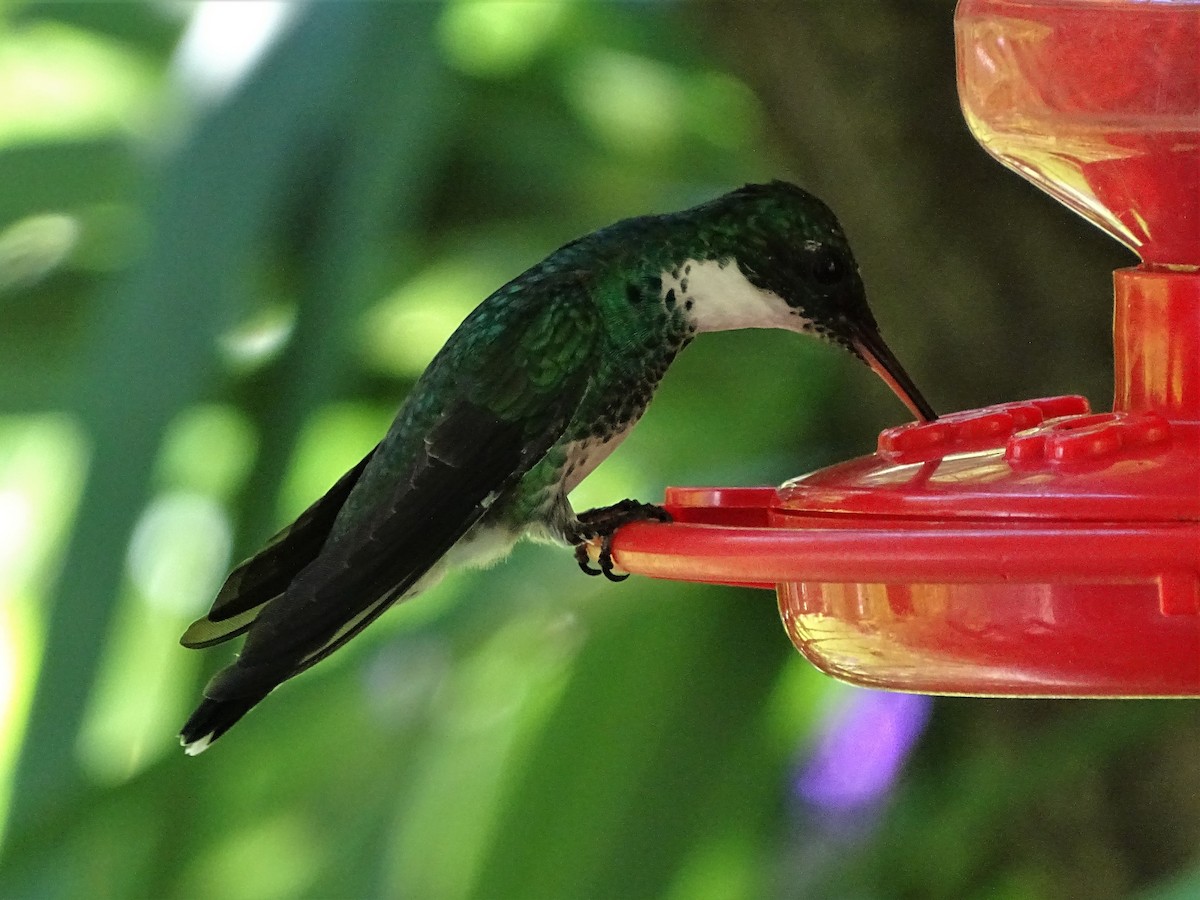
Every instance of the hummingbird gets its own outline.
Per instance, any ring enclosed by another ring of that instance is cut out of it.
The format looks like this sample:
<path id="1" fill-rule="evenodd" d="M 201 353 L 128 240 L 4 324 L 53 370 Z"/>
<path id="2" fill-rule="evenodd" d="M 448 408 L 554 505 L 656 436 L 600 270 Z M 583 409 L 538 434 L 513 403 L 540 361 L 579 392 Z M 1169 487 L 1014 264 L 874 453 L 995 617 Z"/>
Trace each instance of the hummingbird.
<path id="1" fill-rule="evenodd" d="M 569 493 L 617 447 L 640 418 L 672 360 L 701 332 L 770 327 L 805 334 L 842 346 L 877 372 L 916 416 L 929 421 L 936 416 L 880 336 L 851 248 L 835 215 L 820 199 L 791 183 L 750 184 L 685 211 L 626 219 L 572 241 L 492 293 L 457 328 L 414 385 L 383 439 L 324 495 L 229 575 L 207 615 L 190 625 L 180 641 L 187 648 L 206 648 L 246 634 L 240 656 L 213 677 L 179 737 L 190 756 L 205 750 L 274 688 L 338 650 L 393 605 L 427 591 L 449 568 L 490 563 L 505 555 L 521 536 L 566 545 L 584 572 L 621 581 L 610 552 L 613 532 L 632 521 L 670 521 L 663 507 L 631 500 L 576 514 Z"/>

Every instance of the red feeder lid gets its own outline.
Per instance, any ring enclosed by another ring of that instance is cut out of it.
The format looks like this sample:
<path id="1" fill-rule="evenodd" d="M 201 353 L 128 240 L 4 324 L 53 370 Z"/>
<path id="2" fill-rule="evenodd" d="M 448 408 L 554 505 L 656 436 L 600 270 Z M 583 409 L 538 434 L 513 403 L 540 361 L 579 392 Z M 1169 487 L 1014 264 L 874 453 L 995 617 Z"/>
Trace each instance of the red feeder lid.
<path id="1" fill-rule="evenodd" d="M 1006 695 L 1113 696 L 1200 695 L 1200 72 L 1200 2 L 1142 3 L 1129 0 L 961 0 L 956 16 L 960 94 L 969 125 L 992 154 L 1140 252 L 1146 265 L 1116 272 L 1114 412 L 1092 413 L 1082 397 L 1066 396 L 1001 404 L 889 429 L 881 434 L 876 454 L 793 479 L 779 488 L 671 488 L 665 500 L 677 523 L 629 526 L 617 535 L 613 555 L 622 568 L 657 577 L 776 587 L 786 631 L 803 654 L 828 673 L 865 685 L 925 692 Z"/>

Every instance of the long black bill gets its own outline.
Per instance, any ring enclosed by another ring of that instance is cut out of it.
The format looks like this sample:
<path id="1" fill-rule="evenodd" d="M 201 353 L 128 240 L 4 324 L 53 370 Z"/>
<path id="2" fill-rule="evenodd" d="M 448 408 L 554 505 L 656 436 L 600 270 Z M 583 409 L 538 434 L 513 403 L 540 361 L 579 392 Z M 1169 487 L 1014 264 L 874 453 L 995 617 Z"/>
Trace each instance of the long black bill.
<path id="1" fill-rule="evenodd" d="M 877 375 L 882 379 L 917 418 L 926 422 L 935 420 L 937 416 L 876 330 L 863 328 L 855 330 L 849 340 L 856 351 Z"/>

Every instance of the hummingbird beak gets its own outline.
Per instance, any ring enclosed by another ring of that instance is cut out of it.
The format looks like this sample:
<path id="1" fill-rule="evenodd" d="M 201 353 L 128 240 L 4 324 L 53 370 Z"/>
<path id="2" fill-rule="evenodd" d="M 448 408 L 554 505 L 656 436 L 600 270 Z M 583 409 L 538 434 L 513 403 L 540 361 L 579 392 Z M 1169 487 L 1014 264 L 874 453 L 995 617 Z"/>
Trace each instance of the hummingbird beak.
<path id="1" fill-rule="evenodd" d="M 927 422 L 935 420 L 937 416 L 876 330 L 868 327 L 855 327 L 849 336 L 849 341 L 854 352 L 879 376 L 918 419 Z"/>

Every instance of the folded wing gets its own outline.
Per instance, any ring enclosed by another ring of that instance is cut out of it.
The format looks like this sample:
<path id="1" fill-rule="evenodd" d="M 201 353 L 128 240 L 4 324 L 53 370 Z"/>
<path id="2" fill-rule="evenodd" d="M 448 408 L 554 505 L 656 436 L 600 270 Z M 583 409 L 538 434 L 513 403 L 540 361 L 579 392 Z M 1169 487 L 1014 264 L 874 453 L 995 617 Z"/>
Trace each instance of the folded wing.
<path id="1" fill-rule="evenodd" d="M 307 552 L 321 527 L 329 536 L 313 557 L 289 578 L 277 558 L 276 543 L 234 572 L 209 616 L 192 626 L 184 637 L 191 646 L 206 646 L 247 630 L 247 641 L 237 662 L 219 673 L 205 689 L 205 699 L 181 734 L 194 753 L 208 745 L 276 685 L 338 649 L 413 588 L 462 536 L 539 461 L 562 435 L 588 387 L 596 341 L 594 313 L 585 305 L 528 305 L 510 311 L 506 329 L 460 329 L 460 346 L 448 346 L 425 374 L 387 439 L 283 535 Z M 343 518 L 325 521 L 335 505 Z"/>

